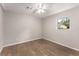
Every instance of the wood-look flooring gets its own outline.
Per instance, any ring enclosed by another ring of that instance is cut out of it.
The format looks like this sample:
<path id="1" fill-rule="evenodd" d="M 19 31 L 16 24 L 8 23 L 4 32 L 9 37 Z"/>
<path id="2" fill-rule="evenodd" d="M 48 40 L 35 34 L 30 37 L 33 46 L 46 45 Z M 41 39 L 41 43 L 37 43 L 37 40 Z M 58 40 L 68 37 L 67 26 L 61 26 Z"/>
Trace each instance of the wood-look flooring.
<path id="1" fill-rule="evenodd" d="M 55 43 L 49 41 L 44 39 L 40 39 L 36 40 L 24 43 L 15 45 L 13 46 L 5 47 L 1 53 L 1 56 L 79 56 L 79 52 L 68 48 Z"/>

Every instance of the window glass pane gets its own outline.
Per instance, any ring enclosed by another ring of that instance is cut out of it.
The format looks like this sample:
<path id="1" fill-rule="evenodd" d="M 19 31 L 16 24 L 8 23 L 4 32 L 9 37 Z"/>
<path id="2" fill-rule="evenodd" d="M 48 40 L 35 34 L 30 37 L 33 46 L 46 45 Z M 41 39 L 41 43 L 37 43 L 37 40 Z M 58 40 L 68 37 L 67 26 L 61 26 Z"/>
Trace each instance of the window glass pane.
<path id="1" fill-rule="evenodd" d="M 61 17 L 63 18 L 59 18 L 57 22 L 57 26 L 58 24 L 57 28 L 60 29 L 69 29 L 70 27 L 70 19 L 67 17 Z"/>

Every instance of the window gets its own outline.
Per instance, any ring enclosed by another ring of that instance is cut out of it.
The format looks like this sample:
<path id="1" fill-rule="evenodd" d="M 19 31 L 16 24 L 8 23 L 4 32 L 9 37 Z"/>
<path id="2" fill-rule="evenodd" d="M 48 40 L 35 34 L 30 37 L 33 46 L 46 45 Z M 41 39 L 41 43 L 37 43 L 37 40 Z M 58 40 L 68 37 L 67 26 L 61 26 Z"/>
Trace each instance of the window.
<path id="1" fill-rule="evenodd" d="M 57 21 L 57 29 L 65 29 L 63 30 L 68 29 L 70 28 L 70 19 L 67 17 L 61 17 L 63 18 L 59 18 Z"/>

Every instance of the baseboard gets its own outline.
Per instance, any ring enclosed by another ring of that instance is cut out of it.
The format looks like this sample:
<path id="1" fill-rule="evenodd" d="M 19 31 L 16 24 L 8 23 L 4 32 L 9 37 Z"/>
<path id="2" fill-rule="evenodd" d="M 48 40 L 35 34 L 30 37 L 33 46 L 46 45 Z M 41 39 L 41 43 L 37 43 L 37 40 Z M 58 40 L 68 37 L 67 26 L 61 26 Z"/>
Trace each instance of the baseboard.
<path id="1" fill-rule="evenodd" d="M 35 38 L 37 39 L 26 40 L 28 41 L 23 41 L 15 43 L 5 45 L 0 49 L 0 53 L 4 47 L 6 47 L 18 44 L 29 42 L 35 40 L 42 39 L 40 38 Z M 56 43 L 63 46 L 67 47 L 76 51 L 79 51 L 79 49 L 74 48 L 64 44 L 54 41 L 48 38 L 46 38 L 44 37 L 43 39 Z"/>
<path id="2" fill-rule="evenodd" d="M 71 47 L 67 45 L 54 41 L 48 38 L 44 38 L 46 37 L 43 38 L 49 41 L 53 42 L 62 46 L 67 47 L 74 50 L 79 52 L 79 49 Z"/>
<path id="3" fill-rule="evenodd" d="M 12 46 L 18 44 L 29 42 L 31 41 L 40 39 L 41 38 L 37 38 L 33 39 L 30 39 L 26 41 L 23 41 L 15 43 L 4 45 L 3 48 L 5 47 Z"/>

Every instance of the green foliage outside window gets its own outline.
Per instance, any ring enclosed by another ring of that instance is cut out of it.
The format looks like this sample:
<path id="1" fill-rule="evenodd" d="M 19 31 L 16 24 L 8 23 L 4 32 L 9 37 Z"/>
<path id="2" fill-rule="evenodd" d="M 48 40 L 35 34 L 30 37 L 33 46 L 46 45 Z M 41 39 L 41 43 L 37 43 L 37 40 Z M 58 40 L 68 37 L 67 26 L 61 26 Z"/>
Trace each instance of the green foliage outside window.
<path id="1" fill-rule="evenodd" d="M 70 27 L 70 19 L 68 17 L 64 17 L 59 19 L 58 20 L 58 29 L 69 29 Z"/>

